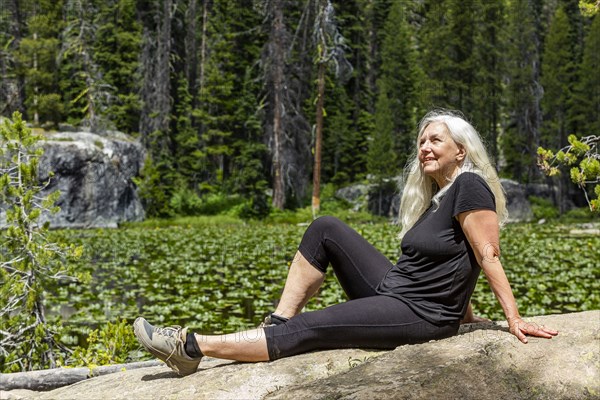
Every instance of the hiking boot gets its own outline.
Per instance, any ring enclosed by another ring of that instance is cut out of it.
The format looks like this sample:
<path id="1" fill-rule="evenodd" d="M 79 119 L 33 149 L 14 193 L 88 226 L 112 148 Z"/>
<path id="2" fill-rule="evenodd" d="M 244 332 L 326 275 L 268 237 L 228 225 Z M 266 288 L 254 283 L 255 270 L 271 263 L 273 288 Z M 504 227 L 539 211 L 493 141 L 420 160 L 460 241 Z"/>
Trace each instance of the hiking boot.
<path id="1" fill-rule="evenodd" d="M 133 324 L 134 328 L 134 332 L 140 343 L 153 355 L 162 360 L 172 369 L 182 376 L 186 376 L 195 373 L 202 357 L 197 358 L 193 358 L 187 355 L 185 351 L 185 344 L 187 336 L 187 328 L 181 328 L 180 326 L 160 328 L 149 324 L 143 317 L 138 317 Z"/>

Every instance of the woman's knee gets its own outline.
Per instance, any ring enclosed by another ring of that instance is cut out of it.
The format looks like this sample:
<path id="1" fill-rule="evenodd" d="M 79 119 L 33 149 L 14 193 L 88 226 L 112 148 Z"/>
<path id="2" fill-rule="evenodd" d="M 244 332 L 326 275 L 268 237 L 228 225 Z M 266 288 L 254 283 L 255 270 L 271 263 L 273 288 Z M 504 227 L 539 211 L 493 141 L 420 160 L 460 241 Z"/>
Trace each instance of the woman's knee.
<path id="1" fill-rule="evenodd" d="M 311 230 L 321 232 L 330 232 L 340 227 L 346 225 L 342 221 L 335 217 L 331 216 L 321 216 L 314 220 L 311 224 L 308 229 Z"/>

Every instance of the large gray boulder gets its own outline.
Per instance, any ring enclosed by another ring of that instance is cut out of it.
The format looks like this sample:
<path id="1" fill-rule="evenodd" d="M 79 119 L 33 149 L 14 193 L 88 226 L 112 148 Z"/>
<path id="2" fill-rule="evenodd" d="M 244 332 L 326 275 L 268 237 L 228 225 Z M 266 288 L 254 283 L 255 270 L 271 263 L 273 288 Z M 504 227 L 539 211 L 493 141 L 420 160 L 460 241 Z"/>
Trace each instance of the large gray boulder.
<path id="1" fill-rule="evenodd" d="M 527 319 L 531 323 L 548 326 L 560 331 L 559 335 L 552 339 L 530 338 L 528 344 L 522 344 L 508 332 L 506 322 L 463 325 L 458 336 L 416 345 L 406 345 L 389 352 L 361 350 L 337 350 L 310 353 L 266 363 L 241 363 L 211 359 L 203 359 L 196 374 L 181 378 L 165 366 L 153 367 L 119 372 L 82 381 L 70 386 L 43 393 L 22 390 L 0 393 L 7 398 L 60 399 L 122 399 L 141 398 L 164 399 L 261 399 L 266 398 L 289 399 L 446 399 L 556 399 L 560 398 L 579 399 L 600 398 L 600 311 L 535 317 Z"/>
<path id="2" fill-rule="evenodd" d="M 101 136 L 96 134 L 85 132 L 61 132 L 48 134 L 42 144 L 45 151 L 41 158 L 38 171 L 41 182 L 50 181 L 43 194 L 48 194 L 56 190 L 60 190 L 60 197 L 56 203 L 61 211 L 53 215 L 43 214 L 42 221 L 49 220 L 52 228 L 103 228 L 116 227 L 121 222 L 143 220 L 144 211 L 132 179 L 139 175 L 145 156 L 144 148 L 139 142 L 120 132 L 109 132 Z M 5 220 L 2 214 L 0 221 Z"/>
<path id="3" fill-rule="evenodd" d="M 93 227 L 115 227 L 121 222 L 143 220 L 144 211 L 132 179 L 139 175 L 145 156 L 144 148 L 139 142 L 122 133 L 114 132 L 102 136 L 85 132 L 62 132 L 49 135 L 43 146 L 45 151 L 39 166 L 40 179 L 47 179 L 50 171 L 54 173 L 47 191 L 59 190 L 61 194 L 57 204 L 61 208 L 60 212 L 49 217 L 52 227 L 86 228 Z"/>
<path id="4" fill-rule="evenodd" d="M 513 180 L 505 179 L 501 179 L 501 184 L 506 194 L 507 207 L 509 214 L 509 218 L 508 222 L 514 222 L 529 221 L 533 219 L 533 212 L 527 197 L 525 185 L 523 185 Z"/>

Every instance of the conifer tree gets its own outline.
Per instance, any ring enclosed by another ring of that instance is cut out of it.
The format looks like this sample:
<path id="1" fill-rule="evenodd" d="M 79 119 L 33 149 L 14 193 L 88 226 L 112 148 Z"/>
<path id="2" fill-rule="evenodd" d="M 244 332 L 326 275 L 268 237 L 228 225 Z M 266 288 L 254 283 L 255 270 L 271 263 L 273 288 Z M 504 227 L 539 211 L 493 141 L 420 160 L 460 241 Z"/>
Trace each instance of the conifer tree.
<path id="1" fill-rule="evenodd" d="M 481 1 L 476 12 L 476 31 L 474 40 L 475 62 L 477 67 L 474 75 L 475 83 L 472 91 L 473 101 L 471 110 L 464 110 L 472 116 L 472 121 L 488 144 L 488 149 L 496 162 L 499 158 L 498 139 L 501 115 L 504 108 L 504 86 L 501 81 L 505 75 L 504 53 L 506 48 L 504 28 L 505 24 L 505 16 L 504 1 Z"/>
<path id="2" fill-rule="evenodd" d="M 542 106 L 544 114 L 542 145 L 554 148 L 560 148 L 567 144 L 566 140 L 573 127 L 572 114 L 573 86 L 575 82 L 577 70 L 576 57 L 568 20 L 567 15 L 563 7 L 558 7 L 550 25 L 545 45 L 541 81 L 544 91 L 544 95 L 542 99 Z"/>
<path id="3" fill-rule="evenodd" d="M 25 84 L 25 101 L 27 112 L 35 126 L 48 122 L 54 125 L 61 121 L 64 108 L 57 84 L 57 67 L 56 60 L 60 43 L 58 36 L 62 23 L 60 22 L 62 2 L 56 2 L 40 1 L 33 9 L 27 21 L 28 34 L 19 43 L 19 47 L 15 53 L 18 64 L 18 73 L 23 77 Z"/>
<path id="4" fill-rule="evenodd" d="M 398 171 L 396 165 L 397 153 L 394 147 L 394 133 L 393 102 L 388 97 L 387 92 L 387 88 L 383 82 L 379 82 L 380 89 L 377 104 L 376 106 L 378 110 L 376 114 L 374 130 L 369 145 L 367 164 L 367 171 L 375 177 L 376 182 L 381 182 L 383 179 L 393 177 Z"/>
<path id="5" fill-rule="evenodd" d="M 376 106 L 378 110 L 376 114 L 374 131 L 369 142 L 369 149 L 367 157 L 367 167 L 368 173 L 372 175 L 372 181 L 375 186 L 371 193 L 376 195 L 377 199 L 376 213 L 381 216 L 383 212 L 383 197 L 386 192 L 394 192 L 396 188 L 393 181 L 389 179 L 398 173 L 397 162 L 397 153 L 394 146 L 394 130 L 395 126 L 393 106 L 394 102 L 388 98 L 386 85 L 381 80 L 378 84 L 380 89 L 378 99 Z"/>
<path id="6" fill-rule="evenodd" d="M 98 26 L 95 18 L 99 10 L 92 0 L 70 1 L 65 2 L 65 26 L 62 33 L 62 44 L 59 55 L 59 62 L 61 66 L 61 90 L 66 98 L 66 111 L 72 123 L 86 125 L 93 131 L 98 131 L 113 127 L 106 115 L 107 108 L 111 101 L 114 94 L 114 89 L 104 79 L 97 63 L 93 49 Z"/>
<path id="7" fill-rule="evenodd" d="M 102 112 L 104 117 L 112 121 L 117 129 L 129 133 L 137 133 L 139 129 L 139 120 L 141 107 L 139 93 L 141 88 L 139 71 L 140 67 L 139 62 L 142 34 L 142 27 L 136 15 L 136 0 L 113 0 L 99 3 L 99 11 L 95 19 L 98 26 L 93 47 L 94 58 L 103 79 L 110 88 L 111 95 L 106 107 Z"/>
<path id="8" fill-rule="evenodd" d="M 81 254 L 81 247 L 51 242 L 48 238 L 48 224 L 42 222 L 42 212 L 57 211 L 54 205 L 60 193 L 55 192 L 46 197 L 41 193 L 46 184 L 38 182 L 38 166 L 43 150 L 39 145 L 41 137 L 33 134 L 26 126 L 19 113 L 13 113 L 13 121 L 5 120 L 0 129 L 0 204 L 6 205 L 6 230 L 3 234 L 3 246 L 0 256 L 0 371 L 7 372 L 49 368 L 53 368 L 62 364 L 67 350 L 59 341 L 61 325 L 52 323 L 47 317 L 45 299 L 49 285 L 62 281 L 72 281 L 75 274 L 74 265 L 64 262 Z"/>
<path id="9" fill-rule="evenodd" d="M 383 106 L 384 110 L 376 107 L 375 118 L 377 122 L 391 117 L 393 122 L 390 133 L 384 133 L 392 139 L 392 148 L 397 152 L 396 163 L 396 174 L 405 165 L 413 148 L 417 114 L 422 114 L 422 107 L 420 93 L 423 78 L 415 50 L 414 34 L 407 20 L 408 7 L 405 2 L 393 2 L 384 27 L 381 54 L 381 76 L 377 106 Z M 377 129 L 388 127 L 377 127 Z"/>
<path id="10" fill-rule="evenodd" d="M 531 180 L 537 173 L 535 166 L 535 152 L 540 143 L 541 108 L 540 104 L 543 91 L 540 82 L 541 21 L 541 5 L 539 1 L 512 1 L 508 10 L 509 29 L 507 47 L 507 101 L 506 108 L 507 120 L 505 130 L 500 142 L 505 164 L 505 170 L 511 177 L 520 181 Z"/>
<path id="11" fill-rule="evenodd" d="M 584 135 L 600 135 L 600 74 L 597 72 L 600 71 L 600 18 L 597 14 L 594 18 L 586 37 L 583 58 L 579 73 L 579 80 L 576 88 L 574 104 L 578 121 L 579 132 Z"/>

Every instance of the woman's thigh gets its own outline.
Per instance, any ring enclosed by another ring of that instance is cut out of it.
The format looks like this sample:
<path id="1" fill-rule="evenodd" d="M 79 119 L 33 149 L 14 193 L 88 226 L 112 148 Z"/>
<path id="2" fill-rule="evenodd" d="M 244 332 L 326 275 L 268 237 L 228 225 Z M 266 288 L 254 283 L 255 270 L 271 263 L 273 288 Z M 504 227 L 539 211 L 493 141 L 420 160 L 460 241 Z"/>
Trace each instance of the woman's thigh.
<path id="1" fill-rule="evenodd" d="M 392 349 L 400 345 L 426 342 L 433 339 L 441 339 L 454 335 L 458 330 L 458 323 L 442 326 L 435 325 L 424 320 L 416 314 L 403 301 L 387 296 L 374 296 L 352 300 L 317 311 L 300 314 L 292 318 L 285 324 L 265 329 L 269 354 L 271 360 L 315 350 L 343 348 L 369 348 Z"/>
<path id="2" fill-rule="evenodd" d="M 307 229 L 299 246 L 300 253 L 316 268 L 325 273 L 330 263 L 341 285 L 350 299 L 354 299 L 377 295 L 376 288 L 393 265 L 391 261 L 353 229 L 335 217 L 319 217 Z"/>

